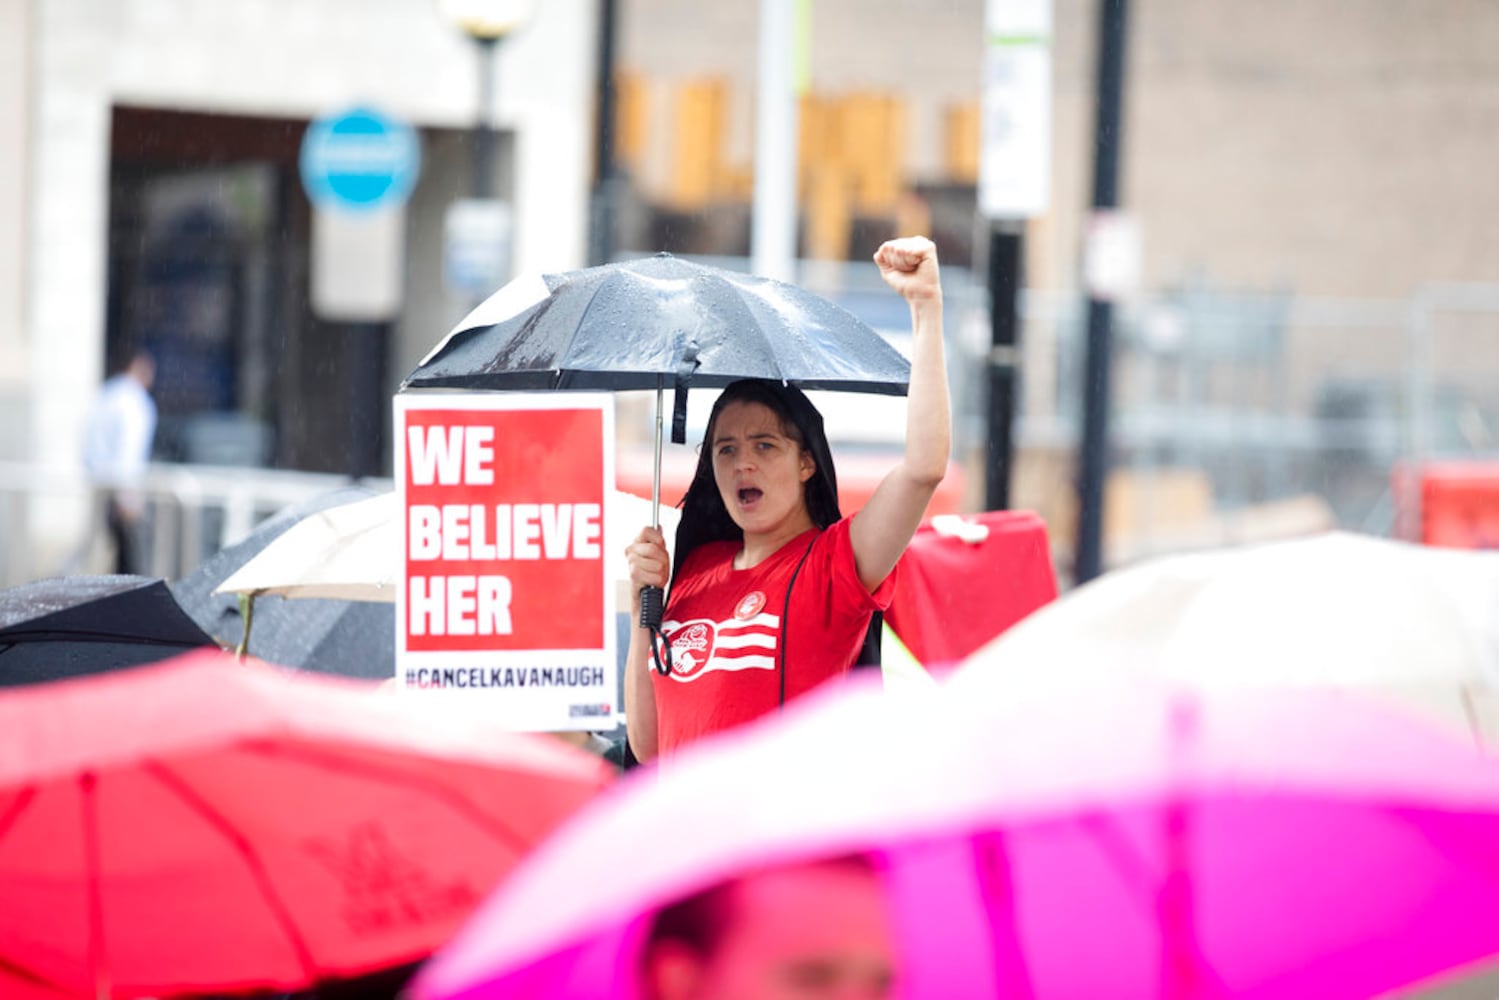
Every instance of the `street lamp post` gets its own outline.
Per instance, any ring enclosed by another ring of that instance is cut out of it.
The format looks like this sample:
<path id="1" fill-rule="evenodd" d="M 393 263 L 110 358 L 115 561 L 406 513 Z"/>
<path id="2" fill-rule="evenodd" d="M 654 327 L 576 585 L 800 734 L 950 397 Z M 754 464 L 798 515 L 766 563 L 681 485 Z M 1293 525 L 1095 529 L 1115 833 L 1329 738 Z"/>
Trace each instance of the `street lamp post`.
<path id="1" fill-rule="evenodd" d="M 486 199 L 494 195 L 494 162 L 495 130 L 493 121 L 495 82 L 495 56 L 499 38 L 487 36 L 475 36 L 481 55 L 480 61 L 479 116 L 474 135 L 473 146 L 473 194 L 475 198 Z"/>
<path id="2" fill-rule="evenodd" d="M 1102 572 L 1102 530 L 1108 460 L 1108 439 L 1113 327 L 1113 301 L 1099 294 L 1089 294 L 1085 363 L 1084 408 L 1078 482 L 1078 524 L 1075 543 L 1073 583 L 1081 586 Z M 1118 173 L 1122 156 L 1123 106 L 1128 13 L 1128 0 L 1099 0 L 1100 20 L 1094 155 L 1093 206 L 1095 213 L 1115 209 L 1118 201 Z"/>
<path id="3" fill-rule="evenodd" d="M 476 43 L 479 54 L 478 114 L 473 139 L 473 197 L 487 200 L 494 195 L 495 97 L 495 55 L 499 42 L 527 20 L 531 12 L 532 0 L 438 0 L 444 17 L 459 28 Z"/>
<path id="4" fill-rule="evenodd" d="M 495 174 L 496 53 L 500 42 L 523 24 L 531 14 L 532 0 L 437 0 L 444 16 L 477 44 L 478 104 L 472 139 L 473 176 L 471 196 L 451 202 L 444 220 L 444 272 L 449 289 L 470 307 L 480 301 L 508 278 L 511 240 L 511 216 L 509 203 L 497 196 Z"/>

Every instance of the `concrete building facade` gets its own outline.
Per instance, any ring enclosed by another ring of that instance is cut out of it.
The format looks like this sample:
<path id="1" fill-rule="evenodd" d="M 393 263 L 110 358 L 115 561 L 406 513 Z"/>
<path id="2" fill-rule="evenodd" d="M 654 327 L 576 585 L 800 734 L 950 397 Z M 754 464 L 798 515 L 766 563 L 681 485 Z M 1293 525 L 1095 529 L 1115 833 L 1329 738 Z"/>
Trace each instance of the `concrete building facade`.
<path id="1" fill-rule="evenodd" d="M 106 369 L 106 356 L 142 308 L 118 299 L 141 283 L 144 218 L 193 194 L 230 209 L 234 254 L 225 284 L 237 295 L 223 340 L 226 411 L 263 410 L 252 418 L 272 423 L 271 464 L 339 472 L 338 457 L 288 445 L 300 426 L 328 420 L 336 448 L 349 436 L 337 419 L 351 407 L 346 369 L 367 353 L 378 357 L 379 431 L 395 384 L 468 308 L 444 283 L 442 219 L 447 203 L 471 193 L 470 132 L 481 114 L 479 50 L 432 0 L 214 0 L 0 0 L 0 212 L 0 460 L 68 472 L 77 468 L 81 421 Z M 490 121 L 499 135 L 496 189 L 513 204 L 513 269 L 556 270 L 584 264 L 595 85 L 596 5 L 586 0 L 548 0 L 497 49 Z M 306 305 L 308 205 L 294 166 L 298 143 L 308 122 L 358 104 L 369 105 L 420 130 L 425 166 L 407 208 L 404 303 L 398 316 L 370 331 L 317 320 Z M 76 532 L 77 504 L 36 503 L 26 523 L 42 537 Z M 179 240 L 177 274 L 204 267 Z M 225 309 L 211 289 L 198 304 Z M 285 374 L 299 364 L 310 370 L 299 382 Z"/>

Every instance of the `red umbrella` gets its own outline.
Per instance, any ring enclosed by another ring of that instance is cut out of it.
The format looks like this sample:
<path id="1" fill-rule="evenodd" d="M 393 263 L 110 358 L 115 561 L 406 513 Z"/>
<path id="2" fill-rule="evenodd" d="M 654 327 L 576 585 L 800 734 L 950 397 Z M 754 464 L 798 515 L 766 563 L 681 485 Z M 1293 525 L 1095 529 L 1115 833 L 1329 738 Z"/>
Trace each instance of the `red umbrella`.
<path id="1" fill-rule="evenodd" d="M 4 692 L 0 701 L 0 995 L 54 989 L 71 996 L 134 997 L 257 989 L 288 990 L 419 960 L 450 936 L 480 900 L 529 848 L 607 783 L 609 771 L 598 759 L 542 737 L 502 732 L 486 719 L 483 704 L 395 696 L 362 681 L 293 672 L 206 651 L 148 667 Z"/>

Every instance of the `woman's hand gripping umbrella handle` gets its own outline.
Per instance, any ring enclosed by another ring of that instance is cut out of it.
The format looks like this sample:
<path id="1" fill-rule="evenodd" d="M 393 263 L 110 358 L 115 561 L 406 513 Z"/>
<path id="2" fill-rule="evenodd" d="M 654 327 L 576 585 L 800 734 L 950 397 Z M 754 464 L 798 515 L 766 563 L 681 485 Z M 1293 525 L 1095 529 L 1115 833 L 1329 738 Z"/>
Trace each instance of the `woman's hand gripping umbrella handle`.
<path id="1" fill-rule="evenodd" d="M 651 656 L 656 670 L 664 675 L 671 670 L 671 651 L 660 631 L 664 615 L 664 589 L 669 573 L 669 559 L 663 535 L 658 526 L 644 528 L 626 550 L 631 582 L 637 589 L 639 607 L 637 621 L 639 627 L 650 633 Z"/>
<path id="2" fill-rule="evenodd" d="M 630 630 L 630 640 L 626 661 L 624 698 L 630 748 L 637 759 L 644 762 L 657 754 L 657 716 L 652 672 L 661 670 L 660 632 L 645 621 L 643 595 L 650 589 L 663 593 L 669 578 L 670 564 L 664 536 L 658 527 L 650 526 L 642 529 L 625 550 L 629 576 L 629 592 L 636 605 L 631 611 L 636 624 Z M 666 668 L 670 670 L 670 651 L 668 646 Z"/>

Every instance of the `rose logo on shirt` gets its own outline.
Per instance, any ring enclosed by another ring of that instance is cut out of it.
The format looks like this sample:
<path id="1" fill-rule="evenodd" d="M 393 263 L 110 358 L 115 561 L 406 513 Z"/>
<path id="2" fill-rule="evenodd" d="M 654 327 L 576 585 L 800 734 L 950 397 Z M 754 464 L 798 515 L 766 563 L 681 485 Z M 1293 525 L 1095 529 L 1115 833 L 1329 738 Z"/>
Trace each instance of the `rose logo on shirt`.
<path id="1" fill-rule="evenodd" d="M 737 605 L 734 611 L 734 617 L 739 620 L 744 621 L 751 619 L 764 608 L 766 601 L 764 593 L 757 590 L 745 595 Z"/>
<path id="2" fill-rule="evenodd" d="M 685 679 L 694 676 L 711 660 L 714 634 L 713 626 L 706 622 L 695 622 L 680 631 L 671 639 L 672 661 L 672 672 Z"/>

